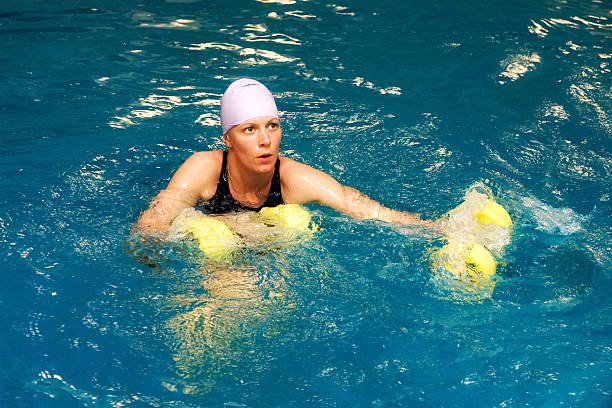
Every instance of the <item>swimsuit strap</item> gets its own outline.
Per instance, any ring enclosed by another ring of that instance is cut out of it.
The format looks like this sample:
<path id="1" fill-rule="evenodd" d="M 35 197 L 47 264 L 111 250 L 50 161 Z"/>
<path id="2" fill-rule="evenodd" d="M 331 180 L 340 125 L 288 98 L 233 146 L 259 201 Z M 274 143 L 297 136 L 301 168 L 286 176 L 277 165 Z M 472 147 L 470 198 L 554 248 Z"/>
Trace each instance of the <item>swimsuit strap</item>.
<path id="1" fill-rule="evenodd" d="M 231 194 L 229 187 L 227 164 L 227 151 L 223 151 L 223 160 L 216 191 L 214 196 L 207 202 L 199 203 L 197 207 L 202 207 L 206 213 L 225 213 L 244 210 L 257 211 L 264 207 L 274 207 L 284 203 L 282 196 L 280 174 L 280 160 L 277 159 L 269 193 L 267 198 L 263 205 L 256 208 L 245 206 L 235 200 Z"/>
<path id="2" fill-rule="evenodd" d="M 270 191 L 268 197 L 266 201 L 262 207 L 274 207 L 281 204 L 284 204 L 284 201 L 282 197 L 281 185 L 280 172 L 280 160 L 278 157 L 275 164 L 275 171 L 271 182 L 271 186 Z"/>

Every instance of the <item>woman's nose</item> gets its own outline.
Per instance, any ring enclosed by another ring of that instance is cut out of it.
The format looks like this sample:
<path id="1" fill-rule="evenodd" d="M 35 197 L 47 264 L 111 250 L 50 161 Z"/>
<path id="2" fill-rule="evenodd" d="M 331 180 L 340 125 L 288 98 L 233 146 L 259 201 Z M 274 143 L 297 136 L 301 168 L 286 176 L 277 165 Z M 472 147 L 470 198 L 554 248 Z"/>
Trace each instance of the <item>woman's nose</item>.
<path id="1" fill-rule="evenodd" d="M 265 146 L 270 144 L 270 138 L 268 134 L 268 130 L 266 129 L 262 129 L 260 133 L 259 140 L 259 145 L 261 146 Z"/>

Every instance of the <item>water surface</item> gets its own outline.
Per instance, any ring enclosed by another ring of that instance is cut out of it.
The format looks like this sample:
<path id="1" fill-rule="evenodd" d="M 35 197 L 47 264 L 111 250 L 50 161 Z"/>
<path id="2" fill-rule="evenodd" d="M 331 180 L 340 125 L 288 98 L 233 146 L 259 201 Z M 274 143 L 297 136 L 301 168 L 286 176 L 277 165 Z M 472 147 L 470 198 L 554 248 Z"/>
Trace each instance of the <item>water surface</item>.
<path id="1" fill-rule="evenodd" d="M 52 406 L 249 406 L 603 407 L 610 404 L 612 387 L 610 208 L 612 123 L 610 113 L 612 15 L 609 4 L 600 1 L 418 2 L 223 1 L 172 0 L 151 2 L 62 0 L 53 2 L 5 1 L 0 8 L 0 122 L 3 126 L 0 167 L 0 239 L 2 247 L 0 402 L 8 407 Z M 482 186 L 509 210 L 515 223 L 500 260 L 492 294 L 476 299 L 439 284 L 429 254 L 444 243 L 418 229 L 353 220 L 324 207 L 308 205 L 321 227 L 315 237 L 298 244 L 245 252 L 225 267 L 201 261 L 188 245 L 161 242 L 143 249 L 160 262 L 154 269 L 135 260 L 129 234 L 131 225 L 182 162 L 194 151 L 220 148 L 219 97 L 232 79 L 254 77 L 272 89 L 282 115 L 283 137 L 281 153 L 322 170 L 391 207 L 437 218 L 458 205 L 473 186 Z"/>

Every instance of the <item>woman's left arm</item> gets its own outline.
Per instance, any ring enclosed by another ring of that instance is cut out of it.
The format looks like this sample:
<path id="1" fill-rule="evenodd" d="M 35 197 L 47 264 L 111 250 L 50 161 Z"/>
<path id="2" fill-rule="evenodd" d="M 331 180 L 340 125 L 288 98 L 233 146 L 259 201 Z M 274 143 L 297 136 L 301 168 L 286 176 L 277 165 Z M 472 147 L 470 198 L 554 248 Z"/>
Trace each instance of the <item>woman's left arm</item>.
<path id="1" fill-rule="evenodd" d="M 384 206 L 355 189 L 341 184 L 328 174 L 288 158 L 282 158 L 281 166 L 282 184 L 282 194 L 286 202 L 302 204 L 313 202 L 329 206 L 338 211 L 358 219 L 376 219 L 388 222 L 397 222 L 407 224 L 420 225 L 434 229 L 434 222 L 429 220 L 422 220 L 420 215 L 391 209 Z"/>

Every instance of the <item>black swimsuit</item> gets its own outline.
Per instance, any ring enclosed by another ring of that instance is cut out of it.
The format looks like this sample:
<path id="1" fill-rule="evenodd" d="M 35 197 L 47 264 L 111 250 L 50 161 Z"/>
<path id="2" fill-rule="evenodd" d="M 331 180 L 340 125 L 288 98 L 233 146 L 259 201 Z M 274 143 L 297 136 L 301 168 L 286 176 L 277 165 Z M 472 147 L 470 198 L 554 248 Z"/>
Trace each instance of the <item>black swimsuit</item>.
<path id="1" fill-rule="evenodd" d="M 276 160 L 274 174 L 272 179 L 270 191 L 267 199 L 262 206 L 255 208 L 244 206 L 234 199 L 229 188 L 227 166 L 227 151 L 223 151 L 223 160 L 216 191 L 214 196 L 208 202 L 199 202 L 198 207 L 207 213 L 212 214 L 226 213 L 230 212 L 248 210 L 253 211 L 257 211 L 264 207 L 274 207 L 284 203 L 282 198 L 280 176 L 279 170 L 280 160 Z"/>

